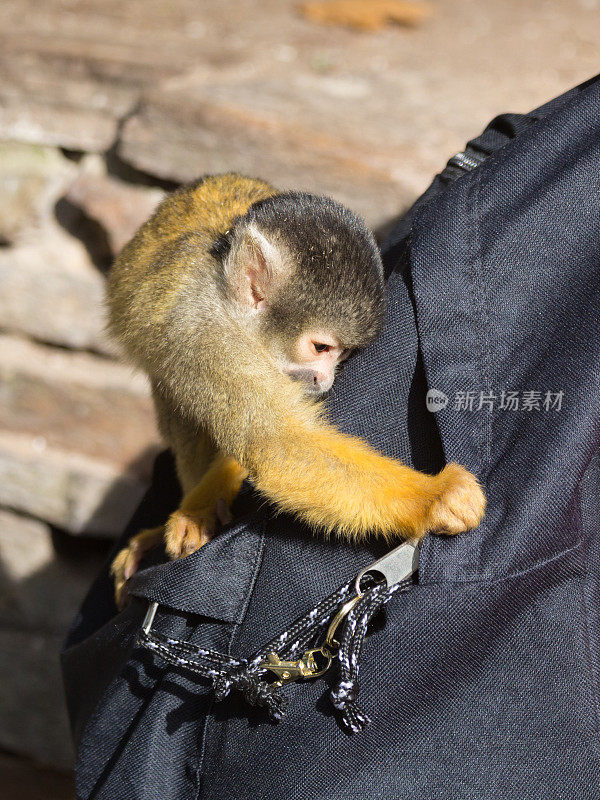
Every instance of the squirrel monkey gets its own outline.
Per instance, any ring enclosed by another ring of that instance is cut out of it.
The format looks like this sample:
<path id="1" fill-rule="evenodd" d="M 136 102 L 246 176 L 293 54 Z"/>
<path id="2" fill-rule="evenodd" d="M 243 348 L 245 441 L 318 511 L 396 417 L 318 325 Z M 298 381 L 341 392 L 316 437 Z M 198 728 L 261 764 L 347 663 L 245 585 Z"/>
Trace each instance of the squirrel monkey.
<path id="1" fill-rule="evenodd" d="M 194 552 L 213 536 L 217 522 L 229 520 L 229 508 L 246 476 L 275 507 L 294 514 L 316 530 L 356 539 L 368 536 L 421 538 L 429 529 L 455 534 L 479 525 L 486 502 L 476 479 L 460 465 L 449 464 L 436 476 L 425 475 L 380 454 L 362 440 L 342 433 L 327 422 L 316 399 L 331 388 L 337 367 L 351 352 L 372 342 L 381 330 L 384 306 L 383 268 L 374 238 L 361 219 L 331 199 L 298 192 L 280 192 L 261 180 L 227 174 L 209 177 L 181 189 L 167 198 L 124 248 L 110 272 L 108 287 L 110 326 L 132 362 L 149 375 L 161 433 L 173 450 L 185 500 L 162 528 L 141 532 L 116 557 L 112 567 L 118 598 L 144 552 L 164 539 L 168 556 L 174 559 Z"/>

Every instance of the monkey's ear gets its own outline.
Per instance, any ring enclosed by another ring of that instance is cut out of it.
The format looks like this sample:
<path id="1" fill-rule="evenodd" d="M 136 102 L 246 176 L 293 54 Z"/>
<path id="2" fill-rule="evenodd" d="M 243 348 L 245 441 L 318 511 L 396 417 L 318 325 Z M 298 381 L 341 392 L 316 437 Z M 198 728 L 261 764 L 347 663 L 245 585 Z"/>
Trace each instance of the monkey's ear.
<path id="1" fill-rule="evenodd" d="M 243 229 L 233 243 L 225 263 L 225 276 L 234 295 L 238 301 L 256 311 L 264 310 L 283 277 L 283 259 L 280 249 L 251 223 Z"/>

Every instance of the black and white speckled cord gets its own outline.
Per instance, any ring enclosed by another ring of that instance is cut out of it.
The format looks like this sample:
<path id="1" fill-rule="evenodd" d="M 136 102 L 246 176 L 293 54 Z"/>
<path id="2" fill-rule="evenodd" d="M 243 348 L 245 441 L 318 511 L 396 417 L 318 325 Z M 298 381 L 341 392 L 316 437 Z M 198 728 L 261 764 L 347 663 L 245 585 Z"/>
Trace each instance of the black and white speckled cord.
<path id="1" fill-rule="evenodd" d="M 316 645 L 341 605 L 355 594 L 354 583 L 350 582 L 341 587 L 268 643 L 255 655 L 248 659 L 237 659 L 214 650 L 198 647 L 187 642 L 170 638 L 148 630 L 142 630 L 137 638 L 139 644 L 155 653 L 167 663 L 183 668 L 212 681 L 216 700 L 222 700 L 234 689 L 239 690 L 250 705 L 265 707 L 273 721 L 279 721 L 285 715 L 288 699 L 275 684 L 264 680 L 264 670 L 260 665 L 269 653 L 276 653 L 282 660 L 300 657 L 307 648 Z M 359 732 L 370 722 L 357 705 L 359 660 L 362 646 L 369 622 L 398 590 L 407 591 L 413 580 L 408 579 L 388 588 L 385 583 L 374 583 L 368 580 L 363 593 L 344 621 L 339 640 L 340 680 L 330 694 L 333 704 L 341 714 L 342 723 L 349 732 Z"/>

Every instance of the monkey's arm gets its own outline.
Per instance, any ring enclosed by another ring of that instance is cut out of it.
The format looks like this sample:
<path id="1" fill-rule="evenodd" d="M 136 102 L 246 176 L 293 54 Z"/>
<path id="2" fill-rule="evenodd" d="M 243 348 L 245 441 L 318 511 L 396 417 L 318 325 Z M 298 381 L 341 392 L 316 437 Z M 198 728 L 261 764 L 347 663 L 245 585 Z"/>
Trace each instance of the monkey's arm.
<path id="1" fill-rule="evenodd" d="M 458 533 L 478 525 L 483 515 L 485 504 L 484 496 L 474 476 L 459 465 L 449 464 L 437 476 L 428 476 L 380 454 L 359 439 L 342 434 L 324 421 L 309 425 L 297 418 L 278 434 L 265 457 L 264 451 L 248 449 L 245 462 L 256 488 L 283 510 L 294 513 L 314 528 L 327 532 L 335 532 L 356 540 L 374 533 L 388 539 L 398 535 L 420 538 L 429 530 Z"/>
<path id="2" fill-rule="evenodd" d="M 432 528 L 456 534 L 478 524 L 484 509 L 483 495 L 473 476 L 457 464 L 448 465 L 438 476 L 427 476 L 379 454 L 359 439 L 344 435 L 325 423 L 320 423 L 311 431 L 306 430 L 301 420 L 295 419 L 287 430 L 274 437 L 268 448 L 248 449 L 246 460 L 252 467 L 255 486 L 272 502 L 283 510 L 296 514 L 316 530 L 335 532 L 357 540 L 369 534 L 379 534 L 388 539 L 399 534 L 419 538 Z M 166 550 L 171 559 L 181 558 L 195 551 L 212 538 L 218 515 L 222 522 L 248 473 L 234 458 L 219 455 L 198 485 L 185 497 L 179 509 L 170 516 L 165 529 Z"/>
<path id="3" fill-rule="evenodd" d="M 436 476 L 426 475 L 382 455 L 360 439 L 342 433 L 324 419 L 319 406 L 305 398 L 299 385 L 274 369 L 267 370 L 261 359 L 262 369 L 249 370 L 242 378 L 226 372 L 218 391 L 213 391 L 210 413 L 202 418 L 220 450 L 233 456 L 247 471 L 257 490 L 282 510 L 295 514 L 319 532 L 340 534 L 356 540 L 373 534 L 389 539 L 399 536 L 420 537 L 430 530 L 458 533 L 477 526 L 485 511 L 485 497 L 475 477 L 460 465 L 450 464 Z M 236 398 L 225 404 L 220 398 Z"/>
<path id="4" fill-rule="evenodd" d="M 426 475 L 382 455 L 360 439 L 341 433 L 324 419 L 318 405 L 306 399 L 300 385 L 279 372 L 266 353 L 260 352 L 241 330 L 237 337 L 223 333 L 223 340 L 227 337 L 229 362 L 238 368 L 201 372 L 207 367 L 190 358 L 188 350 L 178 349 L 178 373 L 163 372 L 163 384 L 176 404 L 188 408 L 188 417 L 205 430 L 219 451 L 232 457 L 245 469 L 258 491 L 282 510 L 295 514 L 315 529 L 358 539 L 374 534 L 390 539 L 397 536 L 422 537 L 429 529 L 458 533 L 478 525 L 485 509 L 485 497 L 475 477 L 461 466 L 450 464 L 436 476 Z M 187 385 L 179 378 L 188 375 Z"/>

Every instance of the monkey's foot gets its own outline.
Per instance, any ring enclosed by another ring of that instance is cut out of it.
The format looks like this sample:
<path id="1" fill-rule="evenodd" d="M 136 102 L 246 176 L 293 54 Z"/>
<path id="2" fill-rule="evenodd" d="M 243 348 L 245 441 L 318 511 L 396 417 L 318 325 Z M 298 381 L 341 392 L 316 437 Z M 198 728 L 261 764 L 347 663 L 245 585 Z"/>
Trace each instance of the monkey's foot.
<path id="1" fill-rule="evenodd" d="M 209 541 L 214 535 L 218 518 L 221 518 L 220 508 L 214 506 L 201 509 L 196 509 L 192 512 L 179 509 L 170 516 L 165 528 L 165 544 L 168 557 L 173 560 L 185 557 L 193 553 Z"/>
<path id="2" fill-rule="evenodd" d="M 161 526 L 156 528 L 144 530 L 130 539 L 128 546 L 119 551 L 111 565 L 110 572 L 114 579 L 115 595 L 116 604 L 119 609 L 123 608 L 127 600 L 126 585 L 129 579 L 136 573 L 144 554 L 162 542 L 164 528 Z"/>
<path id="3" fill-rule="evenodd" d="M 475 477 L 463 467 L 454 463 L 450 463 L 436 477 L 440 484 L 438 499 L 432 505 L 428 519 L 428 528 L 437 532 L 449 534 L 457 534 L 478 526 L 484 515 L 486 504 L 486 500 L 482 490 Z"/>

